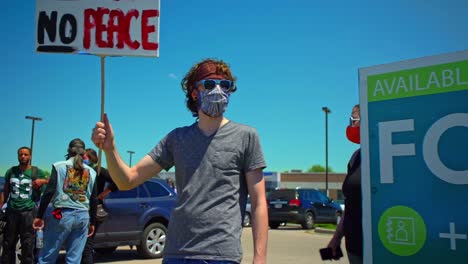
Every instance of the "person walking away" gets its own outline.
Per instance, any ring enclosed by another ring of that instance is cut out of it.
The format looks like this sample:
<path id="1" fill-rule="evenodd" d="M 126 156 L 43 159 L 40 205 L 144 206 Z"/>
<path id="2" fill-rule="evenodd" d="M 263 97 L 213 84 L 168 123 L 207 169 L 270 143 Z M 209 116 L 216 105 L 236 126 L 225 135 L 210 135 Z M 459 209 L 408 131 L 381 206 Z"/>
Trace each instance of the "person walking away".
<path id="1" fill-rule="evenodd" d="M 163 263 L 167 264 L 188 263 L 207 263 L 214 264 L 241 263 L 242 257 L 241 237 L 242 233 L 242 220 L 245 213 L 247 194 L 250 194 L 252 206 L 252 226 L 254 250 L 253 264 L 266 264 L 268 229 L 268 215 L 266 202 L 265 185 L 262 171 L 266 166 L 257 132 L 254 128 L 233 122 L 224 116 L 231 95 L 236 91 L 235 78 L 232 74 L 229 65 L 220 60 L 206 59 L 194 65 L 184 77 L 181 84 L 185 94 L 187 107 L 197 120 L 191 125 L 174 129 L 168 134 L 144 157 L 134 167 L 127 166 L 117 150 L 112 127 L 106 114 L 102 122 L 97 122 L 92 135 L 92 140 L 96 146 L 102 146 L 106 156 L 108 169 L 119 189 L 126 190 L 136 187 L 160 172 L 175 167 L 175 181 L 178 194 L 175 207 L 171 215 L 166 243 L 163 255 Z"/>
<path id="2" fill-rule="evenodd" d="M 16 245 L 19 236 L 21 246 L 21 252 L 20 259 L 21 263 L 30 264 L 34 262 L 34 230 L 32 225 L 36 212 L 36 202 L 40 199 L 41 187 L 48 183 L 44 172 L 40 169 L 30 164 L 31 157 L 32 157 L 30 148 L 26 147 L 20 147 L 17 152 L 19 165 L 11 168 L 5 173 L 5 183 L 3 192 L 0 199 L 0 209 L 6 201 L 6 224 L 3 230 L 3 251 L 1 259 L 1 263 L 10 264 L 16 262 Z"/>
<path id="3" fill-rule="evenodd" d="M 94 234 L 94 228 L 97 200 L 96 183 L 96 172 L 89 166 L 83 163 L 83 156 L 85 153 L 85 144 L 81 139 L 77 138 L 71 141 L 67 150 L 66 161 L 60 161 L 53 164 L 49 183 L 41 200 L 37 216 L 34 220 L 33 227 L 37 230 L 44 229 L 44 246 L 40 252 L 39 259 L 39 264 L 52 264 L 56 262 L 59 252 L 63 247 L 66 251 L 66 263 L 80 263 L 87 236 Z M 52 212 L 49 210 L 45 213 L 49 203 L 52 203 Z"/>

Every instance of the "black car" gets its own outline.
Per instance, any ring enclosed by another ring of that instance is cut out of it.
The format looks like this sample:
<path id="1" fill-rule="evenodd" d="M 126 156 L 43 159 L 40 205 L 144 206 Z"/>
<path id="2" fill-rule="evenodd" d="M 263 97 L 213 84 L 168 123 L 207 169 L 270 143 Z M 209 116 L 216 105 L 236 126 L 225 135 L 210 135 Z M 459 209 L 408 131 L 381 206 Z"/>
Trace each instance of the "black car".
<path id="1" fill-rule="evenodd" d="M 171 213 L 175 205 L 176 195 L 163 179 L 154 178 L 133 189 L 126 191 L 117 191 L 109 194 L 104 201 L 104 206 L 109 215 L 97 230 L 94 248 L 99 253 L 111 253 L 119 246 L 127 245 L 136 246 L 140 256 L 144 258 L 161 258 L 165 245 L 167 230 Z"/>
<path id="2" fill-rule="evenodd" d="M 342 210 L 339 204 L 335 203 L 319 190 L 313 189 L 306 189 L 299 188 L 295 189 L 279 189 L 271 191 L 268 197 L 269 227 L 275 229 L 279 227 L 281 223 L 288 222 L 301 224 L 304 229 L 310 229 L 314 228 L 315 223 L 337 223 L 337 219 L 342 216 Z"/>

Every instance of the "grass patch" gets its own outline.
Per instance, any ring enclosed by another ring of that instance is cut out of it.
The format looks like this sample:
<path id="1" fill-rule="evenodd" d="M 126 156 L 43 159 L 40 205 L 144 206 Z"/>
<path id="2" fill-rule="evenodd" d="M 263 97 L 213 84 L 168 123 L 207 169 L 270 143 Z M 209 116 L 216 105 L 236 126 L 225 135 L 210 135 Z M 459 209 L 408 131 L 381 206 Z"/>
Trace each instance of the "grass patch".
<path id="1" fill-rule="evenodd" d="M 334 224 L 316 224 L 315 227 L 318 227 L 326 229 L 336 230 L 336 225 Z"/>

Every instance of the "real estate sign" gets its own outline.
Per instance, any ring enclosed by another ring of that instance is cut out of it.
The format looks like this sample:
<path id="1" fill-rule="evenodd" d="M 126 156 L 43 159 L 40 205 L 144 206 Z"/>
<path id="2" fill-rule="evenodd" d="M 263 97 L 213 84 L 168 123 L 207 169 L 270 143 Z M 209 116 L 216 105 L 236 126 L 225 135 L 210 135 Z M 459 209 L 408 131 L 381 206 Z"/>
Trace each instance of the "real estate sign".
<path id="1" fill-rule="evenodd" d="M 442 55 L 434 56 L 365 68 L 359 70 L 361 113 L 361 130 L 364 240 L 364 263 L 412 263 L 467 263 L 468 259 L 468 97 L 468 50 Z"/>
<path id="2" fill-rule="evenodd" d="M 125 56 L 136 56 L 159 57 L 159 16 L 160 4 L 159 0 L 40 0 L 36 0 L 36 51 L 41 52 L 76 53 L 84 53 L 98 55 Z"/>

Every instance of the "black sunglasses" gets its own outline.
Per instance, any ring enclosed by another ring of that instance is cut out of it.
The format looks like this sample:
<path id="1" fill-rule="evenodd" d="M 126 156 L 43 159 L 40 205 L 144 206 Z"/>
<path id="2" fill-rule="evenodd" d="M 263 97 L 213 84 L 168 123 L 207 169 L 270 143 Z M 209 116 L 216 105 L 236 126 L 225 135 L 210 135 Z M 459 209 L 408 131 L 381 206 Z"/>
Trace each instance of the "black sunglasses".
<path id="1" fill-rule="evenodd" d="M 208 90 L 212 90 L 213 89 L 218 85 L 224 90 L 231 91 L 233 88 L 233 82 L 230 80 L 225 80 L 209 79 L 205 79 L 197 82 L 196 85 L 197 86 L 201 84 L 203 85 L 204 89 Z"/>

